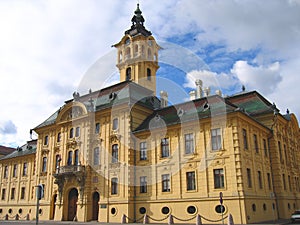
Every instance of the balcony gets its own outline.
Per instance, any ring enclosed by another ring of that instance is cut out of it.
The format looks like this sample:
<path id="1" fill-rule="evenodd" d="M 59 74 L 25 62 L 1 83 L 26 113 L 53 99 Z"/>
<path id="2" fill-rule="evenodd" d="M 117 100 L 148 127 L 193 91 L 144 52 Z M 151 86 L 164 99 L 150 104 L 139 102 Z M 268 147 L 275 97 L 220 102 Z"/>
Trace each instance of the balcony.
<path id="1" fill-rule="evenodd" d="M 63 175 L 74 174 L 74 175 L 78 173 L 84 173 L 85 171 L 85 167 L 81 165 L 66 165 L 68 166 L 63 166 L 59 167 L 56 169 L 56 173 L 54 174 L 59 175 Z"/>

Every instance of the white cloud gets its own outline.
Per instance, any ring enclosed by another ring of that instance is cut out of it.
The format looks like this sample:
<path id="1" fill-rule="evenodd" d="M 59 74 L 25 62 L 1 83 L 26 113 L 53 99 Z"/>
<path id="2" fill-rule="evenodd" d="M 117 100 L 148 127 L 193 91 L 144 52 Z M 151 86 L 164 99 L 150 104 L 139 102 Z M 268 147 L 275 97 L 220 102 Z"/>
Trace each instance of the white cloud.
<path id="1" fill-rule="evenodd" d="M 1 121 L 13 121 L 17 128 L 17 135 L 0 136 L 0 144 L 11 144 L 15 142 L 15 146 L 23 144 L 29 138 L 29 130 L 44 120 L 63 104 L 64 100 L 71 98 L 73 91 L 87 92 L 91 86 L 93 90 L 108 80 L 106 78 L 112 76 L 113 83 L 116 79 L 115 73 L 111 74 L 111 66 L 106 68 L 102 73 L 91 73 L 98 82 L 95 87 L 85 82 L 86 76 L 97 60 L 111 51 L 111 45 L 119 41 L 125 30 L 132 26 L 130 21 L 137 2 L 126 0 L 103 1 L 93 0 L 84 1 L 76 0 L 12 1 L 3 0 L 0 4 L 0 25 L 1 29 L 0 42 L 0 89 L 2 110 L 0 112 Z M 191 51 L 196 52 L 208 44 L 224 44 L 222 51 L 230 51 L 261 48 L 256 59 L 258 65 L 267 65 L 254 67 L 246 63 L 236 63 L 233 69 L 237 74 L 212 73 L 196 67 L 191 68 L 180 61 L 177 65 L 184 67 L 190 76 L 201 77 L 204 81 L 204 85 L 213 85 L 216 78 L 221 89 L 229 88 L 232 83 L 237 84 L 239 79 L 255 89 L 261 89 L 272 97 L 282 100 L 280 92 L 290 93 L 288 102 L 297 102 L 297 84 L 288 81 L 297 80 L 299 68 L 297 61 L 300 57 L 300 22 L 300 5 L 298 0 L 283 1 L 279 0 L 268 1 L 254 0 L 249 1 L 173 0 L 160 1 L 159 5 L 150 0 L 142 0 L 141 9 L 146 20 L 145 24 L 148 29 L 152 31 L 156 39 L 163 41 L 167 38 L 183 36 L 189 33 L 195 34 L 194 38 L 190 36 Z M 270 85 L 270 89 L 263 86 L 263 82 Z M 192 81 L 187 81 L 187 86 L 192 87 Z M 273 64 L 274 60 L 281 63 Z M 180 56 L 178 60 L 185 60 Z M 201 72 L 190 72 L 196 70 Z"/>
<path id="2" fill-rule="evenodd" d="M 254 66 L 250 65 L 245 61 L 237 61 L 234 65 L 231 71 L 241 82 L 242 83 L 247 86 L 248 89 L 251 89 L 260 91 L 264 94 L 269 94 L 276 90 L 276 88 L 281 81 L 282 81 L 282 77 L 280 73 L 280 66 L 279 62 L 276 62 L 272 64 L 265 66 Z"/>

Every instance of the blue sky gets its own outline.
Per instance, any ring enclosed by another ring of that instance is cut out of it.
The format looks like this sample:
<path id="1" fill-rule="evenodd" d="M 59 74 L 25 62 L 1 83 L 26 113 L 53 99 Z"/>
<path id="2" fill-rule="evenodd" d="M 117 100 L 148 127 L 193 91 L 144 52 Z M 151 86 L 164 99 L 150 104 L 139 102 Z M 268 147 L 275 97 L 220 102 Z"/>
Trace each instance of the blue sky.
<path id="1" fill-rule="evenodd" d="M 195 87 L 194 82 L 197 78 L 203 79 L 203 86 L 210 86 L 212 90 L 221 89 L 224 94 L 229 95 L 241 90 L 241 86 L 245 85 L 247 90 L 256 90 L 278 106 L 282 114 L 288 109 L 300 118 L 300 110 L 298 85 L 300 81 L 300 0 L 164 0 L 158 4 L 150 0 L 140 0 L 140 7 L 146 20 L 145 25 L 164 49 L 160 53 L 161 67 L 157 76 L 176 82 L 186 93 Z M 90 75 L 97 80 L 92 90 L 99 89 L 118 80 L 115 64 L 116 56 L 111 46 L 120 40 L 125 30 L 129 29 L 137 1 L 127 0 L 100 1 L 96 0 L 26 0 L 1 0 L 0 5 L 0 92 L 1 96 L 0 125 L 0 145 L 15 146 L 21 145 L 29 139 L 29 130 L 47 118 L 68 99 L 72 98 L 72 93 L 77 89 L 83 94 L 87 93 L 89 88 L 86 78 Z M 174 48 L 182 53 L 174 56 Z"/>

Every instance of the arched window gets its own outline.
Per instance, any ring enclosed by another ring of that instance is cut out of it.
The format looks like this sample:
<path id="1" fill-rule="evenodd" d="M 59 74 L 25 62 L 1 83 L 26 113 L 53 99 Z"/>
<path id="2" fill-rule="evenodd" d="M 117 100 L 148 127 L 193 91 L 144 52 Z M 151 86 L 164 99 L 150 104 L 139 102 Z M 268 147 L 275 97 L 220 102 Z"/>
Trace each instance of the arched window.
<path id="1" fill-rule="evenodd" d="M 74 163 L 74 165 L 79 165 L 79 150 L 77 150 L 79 149 L 75 150 Z"/>
<path id="2" fill-rule="evenodd" d="M 80 127 L 76 127 L 75 133 L 75 137 L 79 137 L 80 135 Z"/>
<path id="3" fill-rule="evenodd" d="M 71 128 L 69 134 L 69 138 L 73 138 L 74 136 L 74 128 Z"/>
<path id="4" fill-rule="evenodd" d="M 149 80 L 150 82 L 151 78 L 151 69 L 149 68 L 147 68 L 147 80 Z"/>
<path id="5" fill-rule="evenodd" d="M 152 55 L 150 47 L 148 50 L 148 59 L 152 59 Z"/>
<path id="6" fill-rule="evenodd" d="M 42 168 L 42 172 L 47 172 L 47 157 L 43 157 Z"/>
<path id="7" fill-rule="evenodd" d="M 141 55 L 144 56 L 145 56 L 145 48 L 143 44 L 141 47 Z"/>
<path id="8" fill-rule="evenodd" d="M 72 165 L 72 163 L 73 151 L 69 151 L 68 154 L 67 165 Z"/>
<path id="9" fill-rule="evenodd" d="M 128 67 L 126 70 L 126 81 L 132 80 L 131 79 L 131 67 Z"/>
<path id="10" fill-rule="evenodd" d="M 48 136 L 47 134 L 44 138 L 44 145 L 48 145 Z"/>
<path id="11" fill-rule="evenodd" d="M 128 48 L 126 48 L 125 60 L 128 59 L 132 58 L 131 57 L 131 53 L 130 52 L 131 50 L 129 46 Z"/>
<path id="12" fill-rule="evenodd" d="M 135 45 L 134 54 L 135 57 L 139 56 L 138 55 L 138 45 Z"/>
<path id="13" fill-rule="evenodd" d="M 60 131 L 57 135 L 57 142 L 60 142 L 61 140 L 61 133 Z"/>

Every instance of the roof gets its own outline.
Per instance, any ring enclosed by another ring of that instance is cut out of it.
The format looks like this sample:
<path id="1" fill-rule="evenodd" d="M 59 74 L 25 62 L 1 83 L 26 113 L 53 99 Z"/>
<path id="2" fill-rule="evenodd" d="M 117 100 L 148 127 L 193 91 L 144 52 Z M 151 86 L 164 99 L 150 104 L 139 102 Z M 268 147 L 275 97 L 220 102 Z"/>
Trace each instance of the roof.
<path id="1" fill-rule="evenodd" d="M 152 91 L 134 82 L 130 81 L 125 81 L 105 88 L 82 96 L 80 96 L 79 93 L 74 92 L 73 97 L 75 98 L 65 101 L 65 105 L 61 107 L 48 118 L 43 122 L 34 128 L 35 129 L 47 126 L 55 123 L 57 118 L 59 114 L 67 104 L 74 102 L 80 102 L 86 107 L 87 111 L 92 111 L 96 112 L 104 109 L 109 108 L 125 103 L 130 104 L 128 105 L 137 103 L 146 107 L 153 109 L 159 107 L 160 103 L 159 98 L 155 97 Z"/>
<path id="2" fill-rule="evenodd" d="M 14 158 L 21 157 L 32 154 L 35 154 L 36 152 L 37 144 L 37 140 L 32 140 L 30 141 L 29 141 L 25 144 L 23 146 L 19 147 L 16 149 L 11 153 L 1 158 L 0 161 L 3 160 Z"/>
<path id="3" fill-rule="evenodd" d="M 196 99 L 196 100 L 185 102 L 180 104 L 174 105 L 168 107 L 155 110 L 152 115 L 147 118 L 134 132 L 138 132 L 154 128 L 158 128 L 162 125 L 170 126 L 171 125 L 181 124 L 185 122 L 194 121 L 201 119 L 208 118 L 214 116 L 223 115 L 232 112 L 236 111 L 238 107 L 218 95 L 214 95 L 208 97 Z"/>
<path id="4" fill-rule="evenodd" d="M 9 147 L 4 146 L 0 145 L 0 155 L 6 155 L 11 153 L 12 152 L 16 150 L 15 148 Z"/>
<path id="5" fill-rule="evenodd" d="M 232 103 L 236 105 L 242 110 L 243 110 L 250 115 L 253 116 L 266 113 L 274 113 L 274 110 L 278 112 L 280 112 L 279 111 L 274 103 L 272 105 L 269 101 L 256 91 L 252 91 L 248 92 L 243 92 L 227 97 L 226 99 Z"/>

